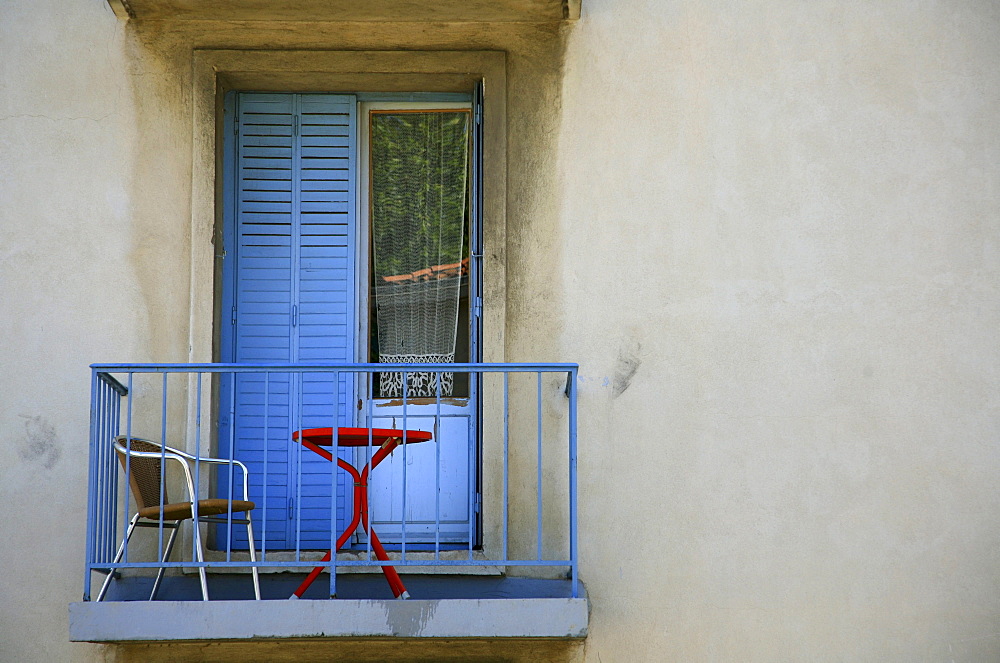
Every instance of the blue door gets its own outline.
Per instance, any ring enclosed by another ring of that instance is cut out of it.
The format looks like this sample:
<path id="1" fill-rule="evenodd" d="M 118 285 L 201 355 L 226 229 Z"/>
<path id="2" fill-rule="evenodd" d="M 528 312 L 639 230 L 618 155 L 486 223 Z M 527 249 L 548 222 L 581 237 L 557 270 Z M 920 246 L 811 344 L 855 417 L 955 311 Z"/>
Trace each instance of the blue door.
<path id="1" fill-rule="evenodd" d="M 236 363 L 268 363 L 386 361 L 386 343 L 375 340 L 387 329 L 377 306 L 381 284 L 415 278 L 420 270 L 404 265 L 417 231 L 403 226 L 387 234 L 384 218 L 407 219 L 410 213 L 376 216 L 367 203 L 379 190 L 371 185 L 377 154 L 367 142 L 366 189 L 359 193 L 359 123 L 367 140 L 374 113 L 391 122 L 397 113 L 365 101 L 366 110 L 360 123 L 357 94 L 233 93 L 225 98 L 223 199 L 224 219 L 220 361 Z M 436 441 L 394 454 L 371 476 L 371 515 L 386 544 L 473 545 L 478 539 L 478 380 L 456 374 L 443 402 L 409 389 L 405 414 L 398 393 L 387 391 L 376 382 L 349 374 L 241 373 L 219 385 L 219 454 L 240 459 L 250 470 L 250 499 L 257 503 L 255 534 L 268 550 L 329 548 L 332 530 L 342 532 L 352 511 L 345 473 L 291 440 L 291 432 L 305 428 L 354 425 L 432 430 Z M 482 286 L 480 94 L 471 106 L 458 113 L 434 103 L 436 126 L 460 120 L 471 148 L 466 158 L 471 181 L 458 177 L 457 218 L 461 255 L 431 259 L 431 267 L 456 271 L 450 333 L 458 337 L 453 361 L 478 361 Z M 426 170 L 426 136 L 393 135 L 391 145 L 424 145 L 386 154 L 391 163 L 412 162 Z M 217 532 L 215 546 L 246 549 L 245 534 L 237 527 Z M 390 177 L 390 187 L 405 188 L 413 179 L 408 172 Z M 378 273 L 386 242 L 394 246 L 385 275 Z M 412 105 L 395 111 L 411 125 L 420 111 Z M 342 449 L 339 455 L 360 468 L 367 459 Z M 220 494 L 227 494 L 231 480 L 225 471 L 216 478 Z M 428 184 L 413 196 L 438 190 Z M 337 513 L 331 513 L 331 494 L 336 494 Z M 364 547 L 363 535 L 352 542 Z M 412 202 L 407 196 L 392 205 Z"/>
<path id="2" fill-rule="evenodd" d="M 356 146 L 356 101 L 353 95 L 232 93 L 226 99 L 225 209 L 223 275 L 224 282 L 220 360 L 234 363 L 355 362 Z M 256 534 L 269 550 L 329 548 L 331 526 L 345 523 L 347 491 L 333 465 L 291 441 L 292 430 L 347 423 L 355 389 L 352 376 L 345 374 L 243 373 L 221 385 L 219 404 L 219 449 L 246 463 L 251 477 L 250 499 L 258 504 Z M 231 533 L 233 548 L 247 548 L 236 527 Z M 329 495 L 338 492 L 338 511 L 332 518 Z M 228 475 L 219 475 L 220 491 L 228 491 Z M 229 540 L 217 540 L 216 546 L 225 550 Z"/>

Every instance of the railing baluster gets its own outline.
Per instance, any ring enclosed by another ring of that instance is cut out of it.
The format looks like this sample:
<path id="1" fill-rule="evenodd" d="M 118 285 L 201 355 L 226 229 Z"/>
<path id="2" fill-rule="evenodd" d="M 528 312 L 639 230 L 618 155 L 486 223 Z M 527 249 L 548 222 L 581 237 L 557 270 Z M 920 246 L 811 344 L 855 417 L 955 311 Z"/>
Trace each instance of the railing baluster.
<path id="1" fill-rule="evenodd" d="M 262 494 L 262 518 L 261 551 L 260 562 L 266 562 L 267 538 L 267 529 L 269 520 L 267 516 L 268 508 L 268 492 L 269 480 L 268 467 L 270 452 L 269 398 L 270 380 L 271 372 L 264 370 L 263 375 L 263 396 L 264 410 L 262 439 L 263 459 Z M 235 380 L 235 374 L 233 374 L 233 380 Z"/>
<path id="2" fill-rule="evenodd" d="M 366 447 L 367 458 L 366 459 L 366 466 L 370 468 L 373 456 L 373 436 L 374 418 L 373 413 L 374 393 L 373 389 L 374 385 L 374 373 L 368 372 L 368 394 L 367 413 L 368 443 Z M 365 491 L 365 498 L 367 503 L 365 506 L 368 516 L 369 528 L 371 528 L 375 520 L 371 498 L 371 489 Z M 366 561 L 372 562 L 372 537 L 365 532 L 367 554 Z M 369 486 L 371 483 L 371 472 L 369 468 Z"/>
<path id="3" fill-rule="evenodd" d="M 295 497 L 293 506 L 295 514 L 294 518 L 295 528 L 295 561 L 301 561 L 301 553 L 302 475 L 302 462 L 304 445 L 300 443 L 293 449 L 296 455 L 295 470 Z M 303 373 L 300 371 L 295 373 L 295 390 L 290 389 L 289 400 L 295 418 L 294 425 L 295 430 L 302 431 L 303 385 Z M 294 404 L 291 402 L 294 393 Z M 293 423 L 290 417 L 289 422 Z"/>
<path id="4" fill-rule="evenodd" d="M 197 496 L 200 490 L 201 448 L 201 427 L 202 405 L 202 373 L 198 372 L 196 380 L 196 404 L 195 427 L 195 446 L 194 453 L 195 459 L 193 484 L 197 495 L 192 497 L 192 517 L 197 510 Z M 197 553 L 196 549 L 198 537 L 192 535 L 192 552 L 191 561 L 197 561 Z"/>
<path id="5" fill-rule="evenodd" d="M 569 479 L 569 548 L 572 578 L 572 598 L 579 598 L 578 548 L 577 543 L 578 526 L 577 499 L 577 398 L 576 369 L 572 369 L 569 373 L 569 411 L 568 415 Z"/>
<path id="6" fill-rule="evenodd" d="M 502 460 L 503 480 L 502 513 L 502 560 L 506 562 L 509 556 L 508 545 L 509 475 L 509 373 L 504 372 L 503 377 L 503 456 Z"/>
<path id="7" fill-rule="evenodd" d="M 108 386 L 103 380 L 99 380 L 97 384 L 96 423 L 96 445 L 100 464 L 98 470 L 100 478 L 108 478 L 106 443 L 107 437 L 108 415 L 107 411 L 109 401 Z M 98 503 L 97 515 L 100 520 L 98 532 L 105 527 L 107 515 L 105 500 Z M 96 542 L 95 554 L 101 554 L 103 540 L 103 536 Z"/>
<path id="8" fill-rule="evenodd" d="M 234 374 L 230 394 L 230 419 L 228 453 L 229 457 L 227 487 L 227 498 L 231 504 L 234 497 L 234 469 L 235 449 L 237 441 L 237 437 L 235 433 L 237 425 L 236 412 L 236 396 L 239 386 Z M 230 507 L 227 511 L 226 522 L 226 562 L 232 562 L 232 549 L 233 529 L 232 525 L 233 511 Z M 219 467 L 216 472 L 226 471 Z M 193 527 L 199 527 L 197 520 Z"/>
<path id="9" fill-rule="evenodd" d="M 335 371 L 333 385 L 333 404 L 332 420 L 334 424 L 331 450 L 332 458 L 330 464 L 331 511 L 330 516 L 330 543 L 331 557 L 329 571 L 330 578 L 329 585 L 329 598 L 335 598 L 337 594 L 337 575 L 336 571 L 337 559 L 337 549 L 336 542 L 338 538 L 337 514 L 338 508 L 338 466 L 337 461 L 339 454 L 340 394 L 340 371 Z"/>
<path id="10" fill-rule="evenodd" d="M 402 507 L 401 519 L 402 527 L 401 560 L 406 560 L 407 528 L 407 480 L 408 476 L 407 457 L 408 451 L 407 446 L 406 432 L 408 425 L 407 419 L 408 395 L 408 374 L 405 370 L 402 375 L 403 413 L 402 418 L 403 440 L 403 452 Z M 371 469 L 368 475 L 371 476 Z"/>
<path id="11" fill-rule="evenodd" d="M 537 546 L 537 559 L 542 561 L 543 507 L 543 459 L 542 450 L 543 428 L 542 403 L 542 372 L 537 372 L 537 388 L 536 392 L 537 410 L 537 532 L 536 536 Z"/>
<path id="12" fill-rule="evenodd" d="M 134 390 L 133 381 L 134 373 L 130 371 L 128 374 L 128 384 L 126 434 L 126 445 L 127 451 L 125 459 L 125 478 L 122 488 L 122 496 L 125 507 L 123 510 L 123 521 L 122 536 L 123 556 L 122 561 L 127 564 L 128 562 L 128 548 L 126 537 L 127 525 L 129 521 L 129 505 L 128 492 L 131 479 L 130 473 L 131 469 L 131 453 L 133 406 Z"/>
<path id="13" fill-rule="evenodd" d="M 117 465 L 113 446 L 115 438 L 120 431 L 121 392 L 110 382 L 107 386 L 112 402 L 111 427 L 107 435 L 100 441 L 103 457 L 102 463 L 107 477 L 105 496 L 102 496 L 105 501 L 105 509 L 102 542 L 102 556 L 108 561 L 112 561 L 114 554 L 114 527 L 117 511 L 117 496 L 115 488 L 117 475 Z"/>
<path id="14" fill-rule="evenodd" d="M 470 426 L 466 428 L 467 432 L 466 449 L 467 456 L 466 465 L 469 503 L 468 516 L 468 530 L 467 534 L 468 540 L 468 561 L 472 562 L 474 558 L 473 550 L 475 545 L 475 527 L 478 516 L 476 510 L 477 487 L 475 479 L 475 455 L 473 451 L 474 447 L 471 431 L 471 418 L 470 421 Z M 469 373 L 469 380 L 473 378 Z"/>
<path id="15" fill-rule="evenodd" d="M 164 372 L 162 378 L 161 415 L 160 474 L 159 505 L 167 504 L 166 495 L 166 462 L 167 428 L 168 372 Z M 158 536 L 157 557 L 161 559 L 163 552 L 163 540 L 165 520 L 163 511 L 161 507 L 157 528 Z"/>
<path id="16" fill-rule="evenodd" d="M 108 384 L 101 380 L 99 386 L 101 402 L 99 406 L 100 427 L 99 436 L 97 441 L 100 460 L 99 475 L 111 486 L 113 467 L 108 461 L 113 459 L 109 456 L 113 453 L 110 431 L 112 415 L 109 411 L 114 400 L 114 393 Z M 104 559 L 106 555 L 108 526 L 114 522 L 114 515 L 108 510 L 109 499 L 102 493 L 99 504 L 99 512 L 100 522 L 98 531 L 100 535 L 95 553 Z"/>
<path id="17" fill-rule="evenodd" d="M 435 560 L 440 560 L 440 531 L 441 527 L 440 496 L 440 468 L 441 416 L 441 379 L 444 375 L 438 372 L 435 388 L 435 417 L 433 429 L 435 449 L 435 543 L 434 547 L 435 555 Z"/>

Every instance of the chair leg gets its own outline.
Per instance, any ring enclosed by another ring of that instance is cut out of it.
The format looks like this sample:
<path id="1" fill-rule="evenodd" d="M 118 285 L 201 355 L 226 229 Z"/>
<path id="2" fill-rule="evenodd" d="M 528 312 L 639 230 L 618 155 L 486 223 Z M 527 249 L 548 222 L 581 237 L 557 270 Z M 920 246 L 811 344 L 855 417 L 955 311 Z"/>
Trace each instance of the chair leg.
<path id="1" fill-rule="evenodd" d="M 176 522 L 173 526 L 166 548 L 161 560 L 161 564 L 167 562 L 171 553 L 180 524 Z M 157 593 L 166 569 L 166 566 L 161 566 L 158 571 L 149 600 L 151 601 L 155 599 Z"/>
<path id="2" fill-rule="evenodd" d="M 197 561 L 203 563 L 204 559 L 199 523 L 196 517 L 192 522 L 196 544 Z M 206 571 L 204 566 L 199 566 L 199 572 L 201 588 L 204 602 L 209 600 Z"/>
<path id="3" fill-rule="evenodd" d="M 131 520 L 127 529 L 126 537 L 119 547 L 112 564 L 119 562 L 123 555 L 126 546 L 136 526 L 139 516 L 137 513 Z M 97 596 L 96 601 L 98 602 L 102 601 L 109 587 L 115 572 L 115 567 L 112 566 Z"/>
<path id="4" fill-rule="evenodd" d="M 250 513 L 248 510 L 245 514 L 247 522 L 247 530 L 250 561 L 255 564 L 251 568 L 254 586 L 255 598 L 258 602 L 261 598 L 259 580 L 259 573 L 258 568 L 255 563 L 257 561 L 255 549 L 255 544 L 251 522 Z"/>

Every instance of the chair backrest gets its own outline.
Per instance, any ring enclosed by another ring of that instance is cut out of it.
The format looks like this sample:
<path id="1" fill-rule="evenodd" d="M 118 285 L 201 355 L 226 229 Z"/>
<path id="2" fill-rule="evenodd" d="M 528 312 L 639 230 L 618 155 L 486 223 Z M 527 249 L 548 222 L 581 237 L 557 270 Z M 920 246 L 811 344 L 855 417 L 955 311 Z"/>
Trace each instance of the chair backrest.
<path id="1" fill-rule="evenodd" d="M 117 443 L 116 450 L 119 460 L 124 470 L 128 462 L 127 469 L 131 491 L 139 509 L 161 504 L 161 459 L 129 455 L 127 460 L 124 448 L 132 451 L 160 453 L 162 449 L 160 444 L 143 439 L 121 435 L 116 438 Z M 163 504 L 170 503 L 166 493 L 166 482 L 163 486 Z"/>

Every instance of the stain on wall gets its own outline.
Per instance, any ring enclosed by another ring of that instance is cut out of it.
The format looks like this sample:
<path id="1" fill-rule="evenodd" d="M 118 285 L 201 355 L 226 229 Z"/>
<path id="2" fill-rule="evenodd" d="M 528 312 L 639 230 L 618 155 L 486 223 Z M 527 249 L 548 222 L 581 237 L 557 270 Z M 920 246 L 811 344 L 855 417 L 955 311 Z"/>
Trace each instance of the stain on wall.
<path id="1" fill-rule="evenodd" d="M 40 463 L 47 469 L 52 469 L 58 461 L 61 455 L 61 447 L 54 426 L 39 415 L 34 416 L 21 414 L 20 418 L 24 419 L 25 435 L 19 440 L 17 451 L 22 461 Z"/>
<path id="2" fill-rule="evenodd" d="M 402 637 L 420 637 L 427 623 L 437 609 L 437 603 L 430 601 L 405 601 L 393 605 L 393 610 L 386 609 L 386 619 L 394 635 Z"/>
<path id="3" fill-rule="evenodd" d="M 642 363 L 641 354 L 641 344 L 634 342 L 631 346 L 621 348 L 616 362 L 612 382 L 612 398 L 617 398 L 627 390 L 631 384 L 633 379 Z"/>

